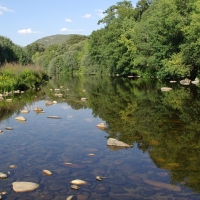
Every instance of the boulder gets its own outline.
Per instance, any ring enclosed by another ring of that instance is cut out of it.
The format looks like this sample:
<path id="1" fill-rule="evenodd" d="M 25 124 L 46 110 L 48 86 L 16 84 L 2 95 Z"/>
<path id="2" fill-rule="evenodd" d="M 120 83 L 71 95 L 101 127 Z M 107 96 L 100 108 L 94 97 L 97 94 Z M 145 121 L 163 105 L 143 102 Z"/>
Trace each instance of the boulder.
<path id="1" fill-rule="evenodd" d="M 107 141 L 107 145 L 110 146 L 124 147 L 133 147 L 133 145 L 129 145 L 121 141 L 119 141 L 113 138 L 109 138 Z"/>

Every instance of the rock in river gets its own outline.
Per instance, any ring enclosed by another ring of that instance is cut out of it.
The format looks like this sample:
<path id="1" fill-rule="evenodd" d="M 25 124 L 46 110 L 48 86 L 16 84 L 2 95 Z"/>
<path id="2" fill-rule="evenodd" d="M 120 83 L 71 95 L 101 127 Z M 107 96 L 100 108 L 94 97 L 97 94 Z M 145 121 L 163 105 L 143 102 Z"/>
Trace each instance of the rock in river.
<path id="1" fill-rule="evenodd" d="M 35 183 L 29 182 L 14 182 L 12 183 L 13 189 L 15 192 L 27 192 L 32 191 L 38 188 L 39 186 L 40 185 Z"/>
<path id="2" fill-rule="evenodd" d="M 23 116 L 19 116 L 15 118 L 15 120 L 22 121 L 26 121 L 26 117 L 25 119 Z"/>
<path id="3" fill-rule="evenodd" d="M 76 180 L 72 180 L 71 183 L 71 184 L 78 185 L 82 185 L 88 183 L 86 181 L 78 179 L 74 179 Z"/>
<path id="4" fill-rule="evenodd" d="M 48 170 L 43 170 L 43 174 L 44 173 L 47 175 L 52 175 L 52 172 Z"/>
<path id="5" fill-rule="evenodd" d="M 107 141 L 107 145 L 110 146 L 108 145 L 112 146 L 123 147 L 133 147 L 133 145 L 129 145 L 121 141 L 119 141 L 113 138 L 109 138 Z"/>
<path id="6" fill-rule="evenodd" d="M 7 175 L 1 172 L 0 173 L 0 179 L 4 179 L 7 178 Z"/>
<path id="7" fill-rule="evenodd" d="M 25 109 L 20 112 L 22 113 L 29 113 L 29 110 Z"/>

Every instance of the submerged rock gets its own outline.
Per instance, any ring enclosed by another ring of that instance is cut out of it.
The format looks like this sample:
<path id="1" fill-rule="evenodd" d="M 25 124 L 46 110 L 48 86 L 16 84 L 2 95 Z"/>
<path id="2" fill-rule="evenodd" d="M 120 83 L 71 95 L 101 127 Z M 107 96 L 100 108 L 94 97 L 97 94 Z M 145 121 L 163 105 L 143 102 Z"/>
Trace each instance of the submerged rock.
<path id="1" fill-rule="evenodd" d="M 17 167 L 16 165 L 11 165 L 8 167 L 13 169 Z"/>
<path id="2" fill-rule="evenodd" d="M 40 185 L 35 183 L 29 182 L 14 182 L 12 183 L 13 189 L 15 192 L 27 192 L 32 191 L 38 188 L 39 186 Z"/>
<path id="3" fill-rule="evenodd" d="M 133 145 L 129 145 L 121 141 L 119 141 L 113 138 L 109 138 L 107 141 L 107 145 L 110 146 L 124 147 L 133 147 Z"/>
<path id="4" fill-rule="evenodd" d="M 20 112 L 22 113 L 29 113 L 30 111 L 26 109 L 25 109 Z"/>
<path id="5" fill-rule="evenodd" d="M 149 185 L 163 188 L 168 190 L 172 190 L 178 192 L 182 191 L 180 190 L 182 189 L 178 186 L 165 183 L 155 181 L 151 180 L 147 180 L 149 179 L 143 181 L 145 182 L 145 183 Z"/>
<path id="6" fill-rule="evenodd" d="M 71 188 L 75 190 L 81 189 L 80 188 L 80 187 L 76 185 L 71 185 Z"/>
<path id="7" fill-rule="evenodd" d="M 48 116 L 47 118 L 60 119 L 62 118 L 58 116 Z"/>
<path id="8" fill-rule="evenodd" d="M 35 107 L 37 108 L 34 108 L 34 111 L 38 112 L 42 112 L 43 110 L 43 109 L 39 107 Z"/>
<path id="9" fill-rule="evenodd" d="M 72 195 L 68 196 L 66 200 L 72 200 L 74 196 L 75 195 Z"/>
<path id="10" fill-rule="evenodd" d="M 13 130 L 15 128 L 9 127 L 5 127 L 6 130 Z"/>

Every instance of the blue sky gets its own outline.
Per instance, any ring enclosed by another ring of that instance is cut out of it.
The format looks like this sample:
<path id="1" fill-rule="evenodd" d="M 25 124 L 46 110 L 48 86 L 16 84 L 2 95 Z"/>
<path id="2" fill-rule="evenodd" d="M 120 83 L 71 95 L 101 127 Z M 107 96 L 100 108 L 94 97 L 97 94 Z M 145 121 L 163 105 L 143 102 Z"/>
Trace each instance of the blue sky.
<path id="1" fill-rule="evenodd" d="M 96 24 L 103 16 L 103 12 L 112 5 L 114 5 L 123 0 L 55 0 L 40 0 L 35 1 L 29 0 L 0 0 L 0 35 L 9 38 L 13 42 L 18 45 L 23 46 L 30 44 L 38 39 L 48 36 L 52 35 L 61 34 L 75 34 L 90 35 L 93 30 L 101 29 L 101 26 Z M 138 0 L 131 0 L 132 4 L 135 5 Z"/>

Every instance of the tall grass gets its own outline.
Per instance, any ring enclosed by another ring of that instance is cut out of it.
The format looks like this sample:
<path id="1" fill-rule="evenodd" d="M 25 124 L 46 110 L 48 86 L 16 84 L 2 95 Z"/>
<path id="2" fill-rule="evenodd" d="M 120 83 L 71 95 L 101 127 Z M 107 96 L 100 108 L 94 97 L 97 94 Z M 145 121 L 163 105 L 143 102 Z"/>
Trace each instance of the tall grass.
<path id="1" fill-rule="evenodd" d="M 40 86 L 44 81 L 48 79 L 48 77 L 46 73 L 42 70 L 42 68 L 32 65 L 23 66 L 18 64 L 12 63 L 7 63 L 1 67 L 0 68 L 0 92 L 7 92 L 15 90 L 25 90 L 31 88 L 36 88 Z"/>

